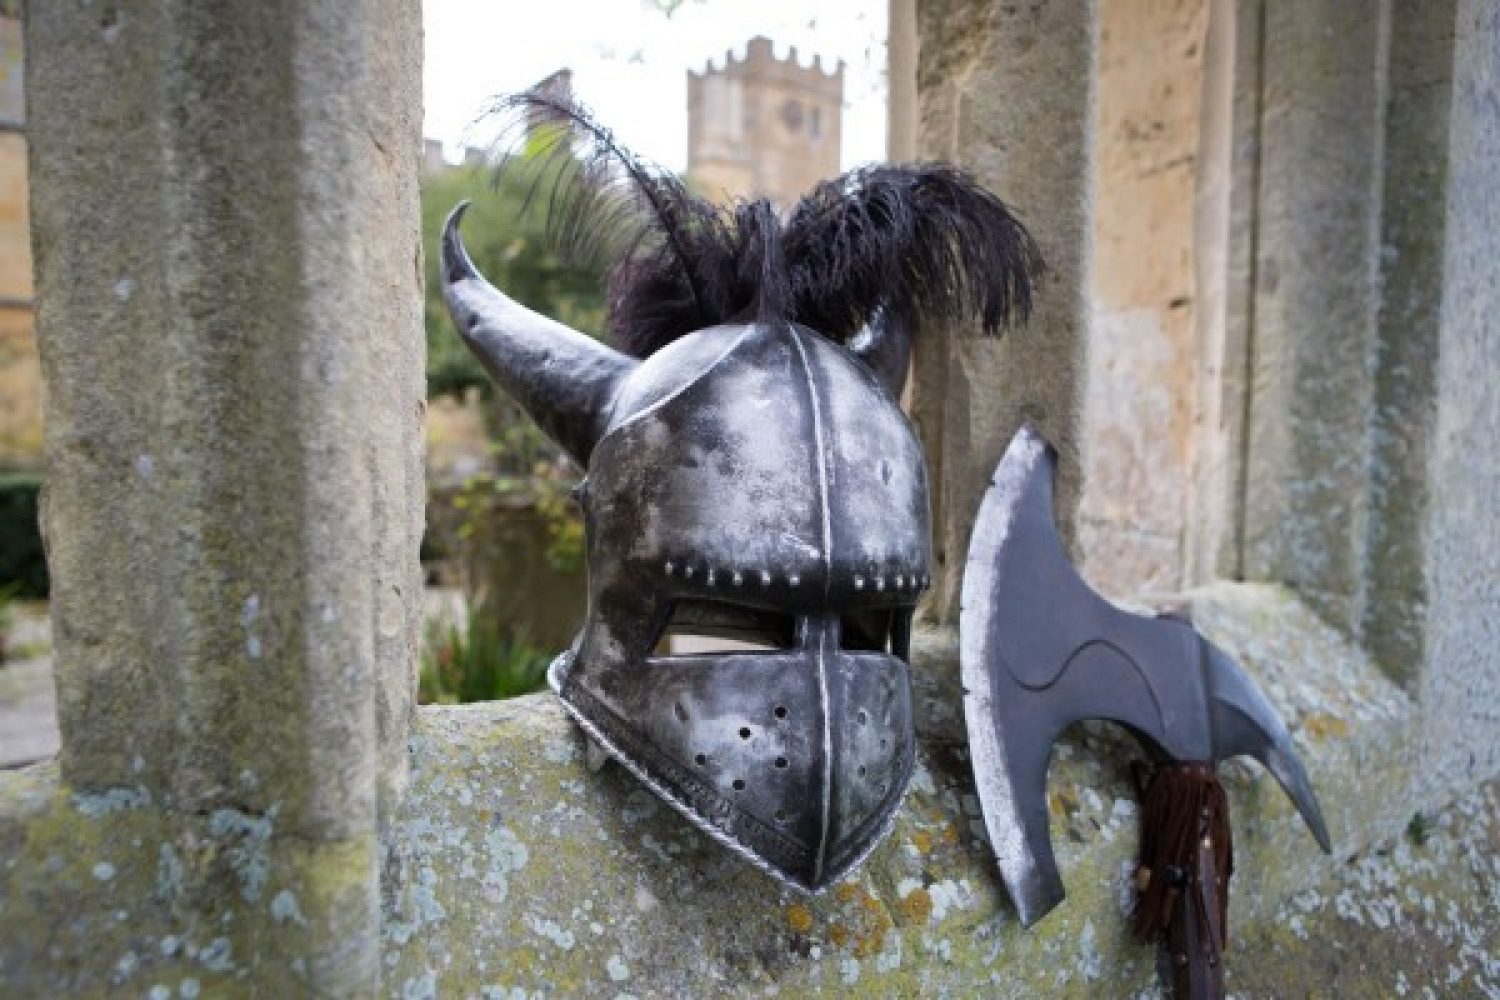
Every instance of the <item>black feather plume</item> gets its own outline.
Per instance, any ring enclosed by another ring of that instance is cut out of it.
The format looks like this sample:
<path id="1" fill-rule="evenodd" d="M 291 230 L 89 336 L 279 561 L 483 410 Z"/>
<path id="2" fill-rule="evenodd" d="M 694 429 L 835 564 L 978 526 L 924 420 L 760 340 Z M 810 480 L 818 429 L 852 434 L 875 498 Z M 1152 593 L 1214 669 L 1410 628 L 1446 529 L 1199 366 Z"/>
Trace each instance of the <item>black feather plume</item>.
<path id="1" fill-rule="evenodd" d="M 878 311 L 909 327 L 917 318 L 952 319 L 973 314 L 988 333 L 996 333 L 1014 318 L 1030 318 L 1032 285 L 1042 271 L 1042 255 L 1025 228 L 999 199 L 957 168 L 942 164 L 866 166 L 819 185 L 798 203 L 786 227 L 785 240 L 792 308 L 797 321 L 841 342 L 856 334 Z"/>
<path id="2" fill-rule="evenodd" d="M 641 358 L 683 336 L 720 323 L 776 320 L 796 322 L 843 343 L 880 313 L 910 330 L 918 318 L 952 319 L 972 313 L 990 333 L 1030 313 L 1032 284 L 1042 270 L 1041 254 L 1023 226 L 999 199 L 956 168 L 940 164 L 867 167 L 820 184 L 797 204 L 784 224 L 771 204 L 762 199 L 722 207 L 691 192 L 682 179 L 635 156 L 578 104 L 549 93 L 531 91 L 499 99 L 491 110 L 526 129 L 527 154 L 501 159 L 498 169 L 533 171 L 530 200 L 546 194 L 548 226 L 561 251 L 579 263 L 610 263 L 607 326 L 620 347 Z"/>

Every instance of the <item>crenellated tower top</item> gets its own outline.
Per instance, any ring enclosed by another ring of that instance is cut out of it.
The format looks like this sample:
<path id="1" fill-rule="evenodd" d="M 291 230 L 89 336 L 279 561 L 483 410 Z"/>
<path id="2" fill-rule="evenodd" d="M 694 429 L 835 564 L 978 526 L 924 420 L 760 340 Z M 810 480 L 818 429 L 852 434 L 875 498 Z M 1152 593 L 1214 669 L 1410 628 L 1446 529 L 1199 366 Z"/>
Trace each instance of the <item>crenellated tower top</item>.
<path id="1" fill-rule="evenodd" d="M 727 50 L 718 66 L 710 59 L 701 72 L 688 72 L 689 138 L 688 177 L 706 192 L 727 199 L 766 196 L 784 209 L 817 182 L 838 174 L 844 77 L 843 61 L 826 70 L 820 55 L 804 66 L 795 45 L 782 57 L 777 57 L 771 39 L 758 35 L 748 41 L 743 56 Z"/>

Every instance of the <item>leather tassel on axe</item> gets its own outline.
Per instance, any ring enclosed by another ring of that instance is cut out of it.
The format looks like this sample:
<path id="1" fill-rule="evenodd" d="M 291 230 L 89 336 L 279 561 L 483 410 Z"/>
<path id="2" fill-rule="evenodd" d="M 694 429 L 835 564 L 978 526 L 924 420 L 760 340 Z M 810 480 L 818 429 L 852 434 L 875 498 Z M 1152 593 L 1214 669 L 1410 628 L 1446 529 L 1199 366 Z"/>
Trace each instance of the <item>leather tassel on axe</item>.
<path id="1" fill-rule="evenodd" d="M 1275 776 L 1326 853 L 1331 847 L 1318 804 L 1285 726 L 1245 671 L 1178 614 L 1144 616 L 1123 612 L 1098 595 L 1079 577 L 1067 558 L 1053 520 L 1053 482 L 1057 455 L 1032 427 L 1020 429 L 997 468 L 975 524 L 963 583 L 959 641 L 966 719 L 977 788 L 1002 875 L 1024 925 L 1035 923 L 1063 900 L 1064 892 L 1050 841 L 1045 785 L 1052 744 L 1069 724 L 1096 719 L 1120 723 L 1135 735 L 1156 765 L 1142 795 L 1142 846 L 1136 926 L 1142 935 L 1162 940 L 1177 998 L 1222 996 L 1227 892 L 1232 863 L 1226 795 L 1213 770 L 1218 762 L 1235 755 L 1252 755 Z"/>
<path id="2" fill-rule="evenodd" d="M 1165 977 L 1173 984 L 1173 996 L 1179 998 L 1210 998 L 1223 996 L 1223 954 L 1227 946 L 1228 889 L 1234 863 L 1227 796 L 1211 765 L 1204 763 L 1163 763 L 1145 778 L 1141 792 L 1141 845 L 1135 880 L 1137 896 L 1133 930 L 1144 942 L 1160 944 Z"/>

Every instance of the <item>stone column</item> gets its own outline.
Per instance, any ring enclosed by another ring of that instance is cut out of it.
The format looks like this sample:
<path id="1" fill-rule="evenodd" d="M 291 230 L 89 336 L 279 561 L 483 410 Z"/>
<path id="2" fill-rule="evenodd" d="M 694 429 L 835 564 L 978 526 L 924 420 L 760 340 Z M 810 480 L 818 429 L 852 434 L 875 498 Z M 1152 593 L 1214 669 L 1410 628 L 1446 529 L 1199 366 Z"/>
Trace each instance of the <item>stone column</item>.
<path id="1" fill-rule="evenodd" d="M 1202 196 L 1203 269 L 1218 280 L 1203 330 L 1222 367 L 1204 366 L 1210 397 L 1217 391 L 1218 421 L 1206 440 L 1223 454 L 1222 468 L 1204 467 L 1201 474 L 1223 490 L 1224 524 L 1209 523 L 1197 545 L 1200 568 L 1286 585 L 1365 648 L 1386 674 L 1417 695 L 1423 732 L 1417 796 L 1435 804 L 1500 772 L 1494 733 L 1500 714 L 1500 659 L 1494 651 L 1494 609 L 1500 601 L 1500 481 L 1494 456 L 1500 421 L 1492 375 L 1500 361 L 1493 318 L 1500 309 L 1500 217 L 1489 194 L 1499 183 L 1500 12 L 1484 2 L 1389 0 L 1364 8 L 1334 2 L 1288 3 L 1239 3 L 1231 25 L 1220 4 L 1210 60 L 1210 105 L 1226 116 Z M 1232 101 L 1215 77 L 1230 65 L 1236 86 Z"/>
<path id="2" fill-rule="evenodd" d="M 1421 520 L 1425 585 L 1422 620 L 1425 665 L 1418 689 L 1427 725 L 1427 744 L 1423 762 L 1424 793 L 1431 800 L 1500 774 L 1500 651 L 1497 647 L 1497 611 L 1500 607 L 1500 397 L 1494 377 L 1500 366 L 1500 205 L 1494 194 L 1500 187 L 1500 10 L 1488 0 L 1458 0 L 1442 203 L 1445 221 L 1441 251 L 1443 283 L 1437 358 L 1432 374 L 1436 390 L 1432 432 L 1424 458 L 1428 488 Z"/>
<path id="3" fill-rule="evenodd" d="M 959 590 L 973 518 L 997 461 L 1022 420 L 1032 420 L 1059 449 L 1063 460 L 1057 512 L 1065 537 L 1073 539 L 1080 487 L 1080 456 L 1086 348 L 1093 178 L 1093 134 L 1098 24 L 1095 0 L 1068 0 L 1023 4 L 995 4 L 985 0 L 920 0 L 917 7 L 919 122 L 917 155 L 956 161 L 1011 204 L 1039 240 L 1049 266 L 1030 325 L 996 340 L 982 338 L 973 330 L 928 330 L 918 339 L 914 359 L 913 414 L 922 436 L 931 474 L 935 533 L 934 590 L 926 608 L 929 621 L 948 626 L 956 621 Z"/>
<path id="4" fill-rule="evenodd" d="M 1380 241 L 1381 293 L 1374 348 L 1370 441 L 1370 511 L 1360 633 L 1372 653 L 1391 676 L 1410 685 L 1421 667 L 1428 589 L 1422 550 L 1429 537 L 1422 523 L 1433 497 L 1442 491 L 1441 484 L 1428 481 L 1438 403 L 1437 376 L 1445 285 L 1445 236 L 1450 219 L 1450 122 L 1453 117 L 1456 0 L 1393 0 L 1385 126 L 1385 160 Z"/>
<path id="5" fill-rule="evenodd" d="M 237 961 L 279 963 L 258 982 L 296 981 L 325 993 L 361 992 L 377 975 L 379 817 L 402 785 L 420 622 L 418 544 L 423 522 L 421 268 L 418 232 L 420 17 L 417 5 L 389 0 L 246 3 L 176 0 L 144 5 L 59 0 L 30 6 L 26 34 L 34 231 L 49 473 L 44 519 L 52 576 L 63 783 L 78 796 L 128 794 L 159 809 L 168 828 L 208 819 L 188 842 L 230 831 L 262 845 L 265 870 L 236 872 L 241 903 L 258 903 L 266 878 L 287 888 L 274 922 L 299 924 L 300 978 L 282 967 L 290 962 L 227 938 Z M 211 859 L 178 875 L 209 878 L 195 901 L 217 916 L 234 894 L 214 889 Z M 224 927 L 251 933 L 222 910 Z"/>
<path id="6" fill-rule="evenodd" d="M 1378 299 L 1384 105 L 1390 21 L 1388 3 L 1350 4 L 1335 0 L 1264 3 L 1259 51 L 1259 157 L 1247 412 L 1244 446 L 1242 569 L 1247 579 L 1288 583 L 1330 619 L 1352 628 L 1359 618 L 1367 522 L 1368 417 L 1372 393 L 1370 366 Z"/>

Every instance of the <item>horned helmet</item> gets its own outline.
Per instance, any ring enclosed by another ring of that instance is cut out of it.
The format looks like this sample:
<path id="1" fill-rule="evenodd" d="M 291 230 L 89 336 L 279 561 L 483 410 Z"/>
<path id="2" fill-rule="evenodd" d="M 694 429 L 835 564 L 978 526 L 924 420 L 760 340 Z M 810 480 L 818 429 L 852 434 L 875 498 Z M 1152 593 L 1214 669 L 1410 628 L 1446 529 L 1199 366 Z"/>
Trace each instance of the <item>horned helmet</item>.
<path id="1" fill-rule="evenodd" d="M 794 888 L 818 892 L 855 867 L 884 836 L 904 795 L 916 761 L 908 658 L 913 611 L 931 576 L 928 484 L 918 437 L 899 405 L 915 324 L 975 312 L 990 332 L 1026 311 L 1040 257 L 1025 230 L 1000 201 L 951 166 L 870 167 L 822 183 L 783 218 L 764 200 L 722 209 L 691 193 L 682 181 L 635 158 L 572 102 L 528 92 L 506 106 L 561 125 L 554 154 L 573 174 L 567 230 L 608 229 L 616 250 L 609 291 L 609 327 L 621 351 L 536 314 L 496 290 L 476 271 L 457 234 L 465 205 L 453 210 L 441 238 L 444 294 L 456 327 L 491 375 L 587 472 L 575 494 L 584 515 L 588 602 L 580 633 L 549 670 L 549 684 L 589 737 L 703 831 Z M 681 655 L 659 652 L 664 634 L 683 631 L 752 641 L 757 648 Z"/>

